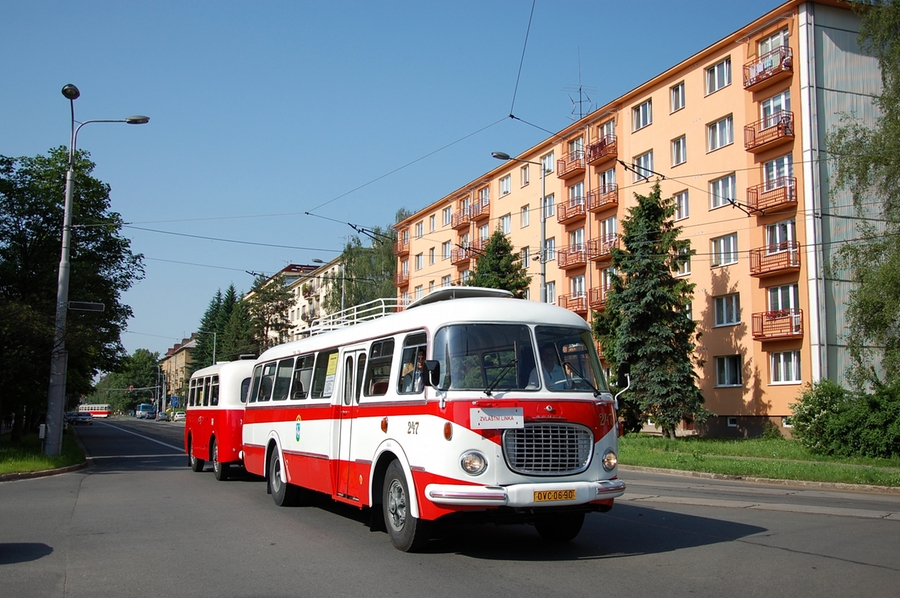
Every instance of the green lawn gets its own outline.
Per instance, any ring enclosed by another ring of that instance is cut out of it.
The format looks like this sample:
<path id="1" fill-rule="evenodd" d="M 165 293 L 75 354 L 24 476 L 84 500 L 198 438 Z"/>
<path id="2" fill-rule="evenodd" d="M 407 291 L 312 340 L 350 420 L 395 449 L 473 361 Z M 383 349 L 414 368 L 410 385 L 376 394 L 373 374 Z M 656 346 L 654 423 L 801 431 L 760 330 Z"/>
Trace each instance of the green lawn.
<path id="1" fill-rule="evenodd" d="M 730 440 L 689 437 L 674 439 L 643 435 L 628 435 L 619 439 L 619 464 L 701 472 L 735 476 L 900 487 L 900 459 L 883 460 L 864 458 L 855 459 L 826 457 L 812 454 L 796 441 L 781 439 L 752 439 Z"/>
<path id="2" fill-rule="evenodd" d="M 71 428 L 63 434 L 62 452 L 60 456 L 52 457 L 41 454 L 41 441 L 35 433 L 24 436 L 21 445 L 11 446 L 10 441 L 10 434 L 6 433 L 0 436 L 0 475 L 12 473 L 20 473 L 59 468 L 84 462 L 85 458 L 83 453 L 76 443 Z"/>

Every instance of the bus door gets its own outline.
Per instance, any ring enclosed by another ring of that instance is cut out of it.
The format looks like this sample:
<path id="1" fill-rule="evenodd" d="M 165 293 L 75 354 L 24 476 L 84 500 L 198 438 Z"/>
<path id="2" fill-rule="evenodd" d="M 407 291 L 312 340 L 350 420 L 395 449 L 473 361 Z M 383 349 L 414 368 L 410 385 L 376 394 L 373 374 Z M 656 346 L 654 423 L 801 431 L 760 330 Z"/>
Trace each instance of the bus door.
<path id="1" fill-rule="evenodd" d="M 366 353 L 365 348 L 348 350 L 344 352 L 341 376 L 341 403 L 339 409 L 340 418 L 339 425 L 339 453 L 337 483 L 337 494 L 345 498 L 358 499 L 361 492 L 361 486 L 358 479 L 361 472 L 357 472 L 357 466 L 352 449 L 352 441 L 353 427 L 357 414 L 366 361 Z"/>

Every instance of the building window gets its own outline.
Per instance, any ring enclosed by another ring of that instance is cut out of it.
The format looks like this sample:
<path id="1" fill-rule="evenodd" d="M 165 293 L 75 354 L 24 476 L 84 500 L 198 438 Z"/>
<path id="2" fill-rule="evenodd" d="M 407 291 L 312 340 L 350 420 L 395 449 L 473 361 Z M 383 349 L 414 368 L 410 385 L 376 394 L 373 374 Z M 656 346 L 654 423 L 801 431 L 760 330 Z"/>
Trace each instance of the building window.
<path id="1" fill-rule="evenodd" d="M 710 182 L 710 189 L 711 209 L 733 204 L 736 196 L 735 185 L 735 174 L 732 174 Z"/>
<path id="2" fill-rule="evenodd" d="M 731 65 L 730 57 L 722 61 L 707 69 L 706 74 L 706 91 L 707 95 L 712 93 L 731 84 L 732 80 Z"/>
<path id="3" fill-rule="evenodd" d="M 729 235 L 717 238 L 711 240 L 712 250 L 712 266 L 717 267 L 737 263 L 737 234 L 734 233 Z"/>
<path id="4" fill-rule="evenodd" d="M 653 172 L 653 154 L 652 150 L 650 151 L 635 157 L 633 160 L 634 174 L 634 182 L 638 182 L 648 178 Z"/>
<path id="5" fill-rule="evenodd" d="M 555 282 L 551 281 L 552 282 L 547 282 L 545 286 L 546 290 L 546 297 L 547 303 L 552 303 L 550 304 L 556 303 L 556 299 Z"/>
<path id="6" fill-rule="evenodd" d="M 451 224 L 452 208 L 448 206 L 448 207 L 443 208 L 442 213 L 442 222 L 443 226 L 447 226 Z"/>
<path id="7" fill-rule="evenodd" d="M 420 285 L 415 287 L 414 292 L 414 296 L 415 300 L 420 300 L 423 296 L 423 287 Z"/>
<path id="8" fill-rule="evenodd" d="M 689 193 L 687 189 L 683 191 L 675 194 L 674 198 L 675 202 L 675 220 L 682 220 L 689 217 Z"/>
<path id="9" fill-rule="evenodd" d="M 672 165 L 675 166 L 682 164 L 686 161 L 686 138 L 683 134 L 682 136 L 672 141 Z"/>
<path id="10" fill-rule="evenodd" d="M 801 382 L 800 367 L 800 350 L 795 351 L 777 352 L 771 354 L 770 365 L 771 382 L 774 384 L 783 383 L 796 383 Z"/>
<path id="11" fill-rule="evenodd" d="M 484 224 L 478 228 L 478 238 L 482 245 L 489 239 L 490 235 L 489 226 L 488 224 Z"/>
<path id="12" fill-rule="evenodd" d="M 670 88 L 670 102 L 671 112 L 675 112 L 685 107 L 685 96 L 684 83 L 683 81 Z"/>
<path id="13" fill-rule="evenodd" d="M 763 39 L 758 42 L 758 56 L 762 56 L 772 51 L 782 47 L 787 47 L 789 44 L 789 30 L 786 28 L 778 32 Z"/>
<path id="14" fill-rule="evenodd" d="M 769 311 L 785 311 L 797 309 L 799 302 L 798 295 L 799 287 L 797 283 L 773 287 L 768 288 L 769 302 Z"/>
<path id="15" fill-rule="evenodd" d="M 441 278 L 441 286 L 444 287 L 450 287 L 451 285 L 451 277 L 450 275 L 446 275 Z"/>
<path id="16" fill-rule="evenodd" d="M 462 283 L 466 283 L 470 279 L 471 273 L 470 269 L 465 269 L 461 274 L 460 279 Z"/>
<path id="17" fill-rule="evenodd" d="M 571 286 L 570 284 L 572 298 L 581 298 L 585 296 L 585 276 L 583 275 L 572 277 L 571 282 Z"/>
<path id="18" fill-rule="evenodd" d="M 715 326 L 723 326 L 732 325 L 740 323 L 740 313 L 739 294 L 735 293 L 721 296 L 714 297 Z"/>
<path id="19" fill-rule="evenodd" d="M 713 151 L 722 147 L 733 144 L 734 140 L 733 121 L 733 115 L 728 116 L 708 125 L 708 151 Z"/>
<path id="20" fill-rule="evenodd" d="M 776 126 L 781 120 L 782 112 L 790 112 L 791 108 L 790 99 L 790 91 L 786 90 L 778 94 L 761 102 L 760 105 L 760 112 L 764 129 Z"/>
<path id="21" fill-rule="evenodd" d="M 435 249 L 436 248 L 432 247 L 429 250 L 429 265 L 434 265 L 435 263 Z"/>
<path id="22" fill-rule="evenodd" d="M 499 184 L 499 188 L 500 196 L 504 196 L 510 193 L 511 189 L 511 177 L 512 176 L 508 175 L 500 179 Z"/>
<path id="23" fill-rule="evenodd" d="M 420 253 L 415 256 L 415 270 L 421 270 L 424 266 L 424 253 Z"/>
<path id="24" fill-rule="evenodd" d="M 783 187 L 787 187 L 791 184 L 791 180 L 793 176 L 792 159 L 792 154 L 787 154 L 765 163 L 763 167 L 763 172 L 766 192 Z"/>
<path id="25" fill-rule="evenodd" d="M 507 214 L 500 217 L 499 222 L 499 228 L 503 234 L 508 235 L 511 230 L 511 214 Z"/>
<path id="26" fill-rule="evenodd" d="M 544 175 L 554 172 L 555 165 L 554 156 L 554 152 L 550 152 L 550 153 L 541 158 L 541 162 Z"/>
<path id="27" fill-rule="evenodd" d="M 452 247 L 452 243 L 449 241 L 442 243 L 442 259 L 446 260 L 450 259 L 451 255 Z"/>
<path id="28" fill-rule="evenodd" d="M 548 194 L 544 199 L 544 218 L 549 219 L 553 217 L 555 213 L 555 201 L 554 194 Z"/>
<path id="29" fill-rule="evenodd" d="M 615 168 L 611 168 L 599 174 L 598 180 L 599 186 L 602 193 L 608 193 L 613 191 L 616 183 Z"/>
<path id="30" fill-rule="evenodd" d="M 522 267 L 526 269 L 528 268 L 530 257 L 530 247 L 526 246 L 520 249 L 520 256 L 522 263 Z"/>
<path id="31" fill-rule="evenodd" d="M 796 236 L 794 219 L 790 219 L 772 224 L 766 226 L 766 236 L 767 254 L 773 254 L 793 250 L 793 243 Z"/>
<path id="32" fill-rule="evenodd" d="M 424 233 L 424 223 L 421 221 L 415 224 L 415 235 L 417 239 L 422 238 L 422 237 Z"/>
<path id="33" fill-rule="evenodd" d="M 526 206 L 522 206 L 520 213 L 520 227 L 523 228 L 529 226 L 530 222 L 530 209 L 529 205 L 524 205 Z"/>
<path id="34" fill-rule="evenodd" d="M 584 182 L 581 181 L 568 188 L 569 202 L 569 206 L 584 205 Z"/>
<path id="35" fill-rule="evenodd" d="M 614 119 L 604 123 L 599 126 L 598 131 L 599 138 L 603 139 L 615 134 L 615 121 Z"/>
<path id="36" fill-rule="evenodd" d="M 526 164 L 520 168 L 520 183 L 521 187 L 527 186 L 530 182 L 530 165 Z"/>
<path id="37" fill-rule="evenodd" d="M 409 264 L 408 260 L 405 260 L 401 262 L 401 273 L 404 277 L 408 276 L 409 272 Z"/>
<path id="38" fill-rule="evenodd" d="M 436 216 L 432 214 L 429 218 L 429 230 L 430 232 L 434 232 L 436 228 Z"/>
<path id="39" fill-rule="evenodd" d="M 633 131 L 636 131 L 649 125 L 652 123 L 652 100 L 648 100 L 637 106 L 632 109 L 633 123 Z"/>
<path id="40" fill-rule="evenodd" d="M 555 238 L 550 238 L 545 240 L 545 244 L 544 257 L 545 262 L 551 261 L 556 259 L 555 246 Z"/>
<path id="41" fill-rule="evenodd" d="M 676 274 L 680 276 L 685 276 L 691 274 L 691 262 L 690 251 L 688 248 L 684 248 L 679 251 L 680 258 L 677 264 Z"/>
<path id="42" fill-rule="evenodd" d="M 740 355 L 732 355 L 730 356 L 721 356 L 715 358 L 716 370 L 716 382 L 717 386 L 742 386 L 741 359 Z"/>
<path id="43" fill-rule="evenodd" d="M 489 191 L 489 187 L 484 187 L 478 190 L 478 200 L 481 206 L 484 207 L 489 205 L 489 197 L 490 195 Z"/>

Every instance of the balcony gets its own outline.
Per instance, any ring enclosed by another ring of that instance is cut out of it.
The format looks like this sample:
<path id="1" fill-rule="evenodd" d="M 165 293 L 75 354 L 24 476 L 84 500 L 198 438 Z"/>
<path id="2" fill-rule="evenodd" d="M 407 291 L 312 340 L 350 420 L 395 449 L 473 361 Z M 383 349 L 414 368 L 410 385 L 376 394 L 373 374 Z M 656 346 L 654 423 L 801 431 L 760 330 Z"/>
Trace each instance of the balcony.
<path id="1" fill-rule="evenodd" d="M 394 274 L 394 283 L 395 287 L 401 287 L 409 285 L 409 272 L 399 272 Z"/>
<path id="2" fill-rule="evenodd" d="M 586 159 L 589 165 L 599 165 L 606 161 L 617 158 L 617 140 L 615 134 L 609 134 L 588 145 Z"/>
<path id="3" fill-rule="evenodd" d="M 409 254 L 409 242 L 408 238 L 399 240 L 394 243 L 394 255 L 398 257 Z"/>
<path id="4" fill-rule="evenodd" d="M 619 241 L 618 235 L 614 234 L 607 234 L 588 241 L 587 251 L 589 259 L 593 261 L 603 261 L 611 259 L 611 253 L 612 249 L 618 247 Z"/>
<path id="5" fill-rule="evenodd" d="M 557 250 L 557 263 L 558 267 L 564 270 L 586 265 L 586 256 L 583 244 L 576 244 L 570 246 L 564 247 Z"/>
<path id="6" fill-rule="evenodd" d="M 794 139 L 794 120 L 793 113 L 789 111 L 778 111 L 762 119 L 744 127 L 744 138 L 745 150 L 754 153 L 762 151 Z"/>
<path id="7" fill-rule="evenodd" d="M 562 295 L 558 297 L 558 305 L 564 308 L 577 313 L 587 313 L 587 297 L 583 294 L 572 294 L 570 295 Z"/>
<path id="8" fill-rule="evenodd" d="M 470 211 L 468 207 L 467 207 L 455 213 L 451 217 L 451 227 L 454 229 L 462 229 L 468 227 L 471 221 Z"/>
<path id="9" fill-rule="evenodd" d="M 451 250 L 451 264 L 454 265 L 469 262 L 474 254 L 473 248 L 469 247 L 464 248 L 459 248 Z"/>
<path id="10" fill-rule="evenodd" d="M 769 182 L 748 188 L 747 193 L 747 204 L 749 212 L 761 215 L 776 208 L 795 207 L 797 204 L 796 177 L 780 177 Z"/>
<path id="11" fill-rule="evenodd" d="M 606 287 L 595 288 L 589 289 L 588 300 L 590 308 L 596 311 L 603 311 L 605 308 L 605 304 L 611 287 Z"/>
<path id="12" fill-rule="evenodd" d="M 566 179 L 585 173 L 585 154 L 584 150 L 577 150 L 566 154 L 561 159 L 557 160 L 557 172 L 558 178 Z"/>
<path id="13" fill-rule="evenodd" d="M 478 202 L 469 206 L 469 217 L 471 221 L 477 221 L 489 217 L 490 213 L 490 204 L 487 202 Z"/>
<path id="14" fill-rule="evenodd" d="M 588 211 L 595 213 L 611 207 L 618 207 L 618 189 L 617 184 L 606 184 L 590 191 L 587 196 L 588 204 Z"/>
<path id="15" fill-rule="evenodd" d="M 754 339 L 762 341 L 798 338 L 803 337 L 803 319 L 802 310 L 796 309 L 783 309 L 752 314 L 752 335 Z"/>
<path id="16" fill-rule="evenodd" d="M 751 276 L 758 277 L 763 277 L 786 273 L 799 271 L 801 262 L 799 247 L 799 242 L 784 242 L 778 244 L 752 249 L 750 253 L 750 262 Z"/>
<path id="17" fill-rule="evenodd" d="M 585 203 L 583 197 L 571 199 L 567 202 L 557 204 L 557 221 L 561 224 L 566 224 L 585 217 Z"/>
<path id="18" fill-rule="evenodd" d="M 743 85 L 745 90 L 754 91 L 769 84 L 791 76 L 792 72 L 792 50 L 788 47 L 780 47 L 754 60 L 747 63 L 743 66 Z"/>

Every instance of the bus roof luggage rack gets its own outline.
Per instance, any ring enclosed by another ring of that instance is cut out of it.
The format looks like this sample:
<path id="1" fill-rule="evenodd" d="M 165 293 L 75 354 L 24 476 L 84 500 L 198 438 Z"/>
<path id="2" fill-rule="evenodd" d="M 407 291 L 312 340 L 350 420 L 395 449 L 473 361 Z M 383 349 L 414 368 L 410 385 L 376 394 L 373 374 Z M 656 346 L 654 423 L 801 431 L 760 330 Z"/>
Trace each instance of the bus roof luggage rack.
<path id="1" fill-rule="evenodd" d="M 402 310 L 403 304 L 400 299 L 392 298 L 380 298 L 359 305 L 347 308 L 332 314 L 326 315 L 311 322 L 309 330 L 311 335 L 315 335 L 367 321 L 378 319 Z"/>
<path id="2" fill-rule="evenodd" d="M 434 291 L 410 304 L 406 309 L 411 309 L 419 306 L 446 300 L 480 297 L 514 298 L 514 294 L 508 290 L 491 288 L 460 286 L 454 287 L 443 287 Z"/>

